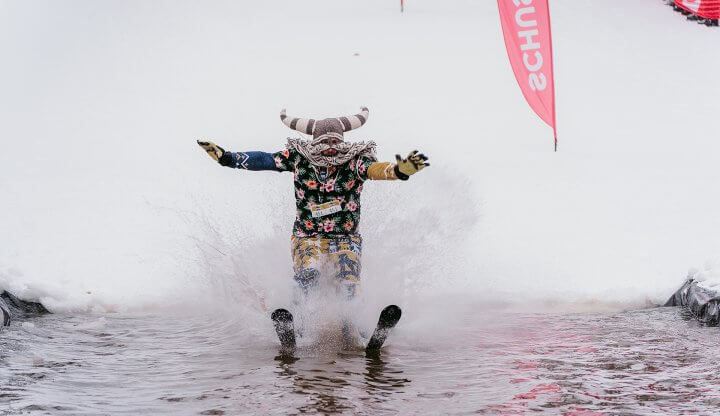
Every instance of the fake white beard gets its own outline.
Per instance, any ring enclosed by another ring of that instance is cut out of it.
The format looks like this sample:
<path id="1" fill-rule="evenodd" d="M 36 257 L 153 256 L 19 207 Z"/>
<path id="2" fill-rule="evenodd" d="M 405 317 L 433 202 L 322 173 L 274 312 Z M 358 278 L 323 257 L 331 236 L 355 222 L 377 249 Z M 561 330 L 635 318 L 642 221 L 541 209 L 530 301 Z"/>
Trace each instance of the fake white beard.
<path id="1" fill-rule="evenodd" d="M 349 143 L 342 142 L 335 145 L 324 144 L 320 143 L 316 145 L 310 144 L 308 147 L 308 151 L 313 159 L 324 159 L 328 163 L 333 162 L 333 159 L 344 159 L 349 152 L 352 148 L 352 145 Z M 325 150 L 333 149 L 337 151 L 336 155 L 330 156 L 326 156 L 322 154 Z"/>

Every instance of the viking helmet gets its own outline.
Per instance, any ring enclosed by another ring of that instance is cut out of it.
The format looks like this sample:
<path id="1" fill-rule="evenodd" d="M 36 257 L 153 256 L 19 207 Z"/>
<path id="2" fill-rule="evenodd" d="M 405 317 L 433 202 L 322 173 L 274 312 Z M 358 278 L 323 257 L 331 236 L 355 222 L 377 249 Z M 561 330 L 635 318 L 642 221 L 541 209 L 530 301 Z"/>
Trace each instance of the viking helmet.
<path id="1" fill-rule="evenodd" d="M 361 107 L 361 112 L 355 115 L 346 117 L 328 118 L 321 120 L 287 117 L 285 108 L 281 112 L 280 117 L 284 124 L 294 130 L 313 135 L 313 142 L 329 137 L 334 137 L 344 141 L 343 133 L 361 127 L 367 120 L 369 115 L 369 111 L 367 107 Z"/>

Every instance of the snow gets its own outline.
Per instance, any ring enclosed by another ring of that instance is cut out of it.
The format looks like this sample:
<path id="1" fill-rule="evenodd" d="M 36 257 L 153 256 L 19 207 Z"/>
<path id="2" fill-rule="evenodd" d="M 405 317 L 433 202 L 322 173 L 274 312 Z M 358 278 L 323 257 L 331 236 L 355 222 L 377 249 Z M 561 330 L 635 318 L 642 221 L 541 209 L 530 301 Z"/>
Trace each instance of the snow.
<path id="1" fill-rule="evenodd" d="M 700 287 L 716 292 L 720 291 L 720 257 L 716 257 L 711 259 L 710 259 L 705 262 L 702 270 L 692 268 L 688 271 L 687 278 L 691 278 L 697 282 Z"/>
<path id="2" fill-rule="evenodd" d="M 411 0 L 401 15 L 395 1 L 287 1 L 262 2 L 122 1 L 5 2 L 0 21 L 0 134 L 3 150 L 0 154 L 0 285 L 42 300 L 55 310 L 114 311 L 167 307 L 192 297 L 262 307 L 286 299 L 290 284 L 289 231 L 293 216 L 291 182 L 287 176 L 220 169 L 194 144 L 197 138 L 209 138 L 228 149 L 276 151 L 291 133 L 278 119 L 280 108 L 292 115 L 318 118 L 356 112 L 362 104 L 371 108 L 369 124 L 347 135 L 349 140 L 376 139 L 383 159 L 418 148 L 430 156 L 432 166 L 405 184 L 371 183 L 363 199 L 364 273 L 366 293 L 380 301 L 414 293 L 460 293 L 479 298 L 511 293 L 522 298 L 598 299 L 635 302 L 648 298 L 662 300 L 673 292 L 688 266 L 700 264 L 720 252 L 718 134 L 720 53 L 718 31 L 687 22 L 658 0 L 552 3 L 560 152 L 552 152 L 552 132 L 526 106 L 507 62 L 495 2 Z"/>

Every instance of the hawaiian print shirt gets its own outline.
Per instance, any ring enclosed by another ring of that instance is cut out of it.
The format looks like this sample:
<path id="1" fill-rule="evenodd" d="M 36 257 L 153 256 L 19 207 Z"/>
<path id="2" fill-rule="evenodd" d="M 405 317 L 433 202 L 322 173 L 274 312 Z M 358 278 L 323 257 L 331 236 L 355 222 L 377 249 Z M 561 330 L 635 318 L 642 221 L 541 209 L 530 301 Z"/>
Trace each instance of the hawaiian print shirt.
<path id="1" fill-rule="evenodd" d="M 340 166 L 328 168 L 315 167 L 295 149 L 286 149 L 272 155 L 277 171 L 293 171 L 296 203 L 296 217 L 292 233 L 297 237 L 318 236 L 337 236 L 357 234 L 361 211 L 360 197 L 369 166 L 375 161 L 361 156 L 353 159 Z"/>

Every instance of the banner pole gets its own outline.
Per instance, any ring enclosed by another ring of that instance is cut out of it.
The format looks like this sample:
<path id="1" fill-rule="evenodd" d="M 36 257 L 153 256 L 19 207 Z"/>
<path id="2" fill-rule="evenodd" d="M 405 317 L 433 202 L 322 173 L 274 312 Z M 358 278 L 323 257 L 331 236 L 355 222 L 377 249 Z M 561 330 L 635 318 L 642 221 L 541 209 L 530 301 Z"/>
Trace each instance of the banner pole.
<path id="1" fill-rule="evenodd" d="M 553 123 L 554 139 L 554 151 L 557 152 L 557 147 L 558 143 L 557 136 L 557 129 L 556 106 L 556 99 L 555 92 L 556 88 L 555 81 L 556 78 L 555 75 L 553 46 L 552 29 L 552 25 L 550 15 L 550 0 L 548 0 L 547 4 L 548 20 L 548 30 L 550 42 L 549 48 L 550 48 L 552 74 L 553 74 L 552 102 Z"/>

